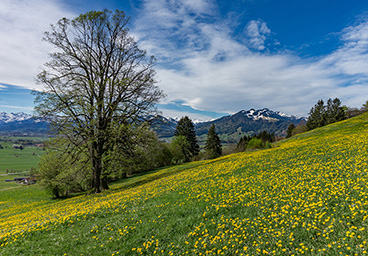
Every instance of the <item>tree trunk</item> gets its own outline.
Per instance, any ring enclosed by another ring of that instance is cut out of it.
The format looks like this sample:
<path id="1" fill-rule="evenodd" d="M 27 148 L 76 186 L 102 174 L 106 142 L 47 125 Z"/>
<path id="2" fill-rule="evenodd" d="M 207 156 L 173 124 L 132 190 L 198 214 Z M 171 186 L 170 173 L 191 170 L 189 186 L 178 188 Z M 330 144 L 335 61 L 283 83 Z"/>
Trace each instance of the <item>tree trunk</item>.
<path id="1" fill-rule="evenodd" d="M 102 163 L 102 156 L 100 151 L 99 153 L 99 148 L 97 143 L 95 141 L 92 146 L 92 153 L 93 151 L 92 158 L 93 178 L 93 187 L 95 191 L 95 193 L 100 193 L 101 191 L 100 186 L 101 188 L 101 183 Z"/>

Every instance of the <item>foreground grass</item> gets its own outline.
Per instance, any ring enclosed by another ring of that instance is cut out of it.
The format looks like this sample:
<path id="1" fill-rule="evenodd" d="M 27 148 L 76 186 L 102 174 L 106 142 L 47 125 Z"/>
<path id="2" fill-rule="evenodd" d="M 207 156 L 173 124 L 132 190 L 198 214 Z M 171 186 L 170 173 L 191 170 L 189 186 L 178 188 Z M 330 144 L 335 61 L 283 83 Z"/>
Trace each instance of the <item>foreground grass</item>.
<path id="1" fill-rule="evenodd" d="M 36 186 L 30 186 L 0 193 L 0 255 L 151 255 L 155 254 L 172 255 L 209 255 L 213 254 L 234 255 L 302 255 L 361 255 L 367 252 L 368 231 L 368 166 L 367 160 L 368 128 L 368 114 L 297 136 L 278 144 L 276 148 L 262 151 L 241 153 L 210 161 L 191 163 L 164 169 L 114 185 L 111 190 L 98 195 L 80 196 L 63 200 L 53 200 Z"/>

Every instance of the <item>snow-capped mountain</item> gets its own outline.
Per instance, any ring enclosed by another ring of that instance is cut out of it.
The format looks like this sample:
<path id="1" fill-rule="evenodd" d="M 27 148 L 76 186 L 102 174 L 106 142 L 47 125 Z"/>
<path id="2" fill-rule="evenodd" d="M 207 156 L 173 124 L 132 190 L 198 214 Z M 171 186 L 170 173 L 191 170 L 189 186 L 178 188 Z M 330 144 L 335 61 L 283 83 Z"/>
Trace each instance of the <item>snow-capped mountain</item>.
<path id="1" fill-rule="evenodd" d="M 252 120 L 257 120 L 261 119 L 270 121 L 289 120 L 296 120 L 300 119 L 299 117 L 291 115 L 286 114 L 279 111 L 275 111 L 277 112 L 267 109 L 269 108 L 263 108 L 265 109 L 254 110 L 256 109 L 251 109 L 247 111 L 243 110 L 237 113 L 237 114 L 240 113 L 245 115 L 249 118 L 254 119 Z"/>
<path id="2" fill-rule="evenodd" d="M 43 134 L 47 133 L 49 130 L 48 124 L 40 119 L 32 117 L 34 116 L 22 112 L 16 113 L 12 113 L 0 112 L 0 133 L 23 134 L 21 133 Z"/>
<path id="3" fill-rule="evenodd" d="M 260 110 L 251 109 L 247 111 L 243 110 L 232 115 L 221 117 L 221 118 L 205 122 L 201 122 L 195 123 L 196 132 L 199 136 L 207 133 L 211 125 L 215 124 L 217 133 L 222 134 L 235 135 L 232 137 L 237 137 L 237 135 L 248 133 L 258 133 L 264 130 L 275 133 L 277 135 L 281 136 L 285 135 L 286 129 L 291 123 L 298 124 L 306 121 L 306 119 L 291 115 L 286 114 L 278 111 L 273 111 L 265 108 Z M 153 126 L 159 137 L 169 137 L 173 136 L 177 123 L 179 119 L 167 117 L 159 116 L 155 118 Z"/>
<path id="4" fill-rule="evenodd" d="M 264 130 L 275 133 L 275 135 L 284 136 L 287 128 L 291 123 L 298 124 L 305 121 L 307 119 L 285 114 L 281 112 L 276 112 L 265 108 L 260 110 L 251 109 L 247 111 L 243 110 L 232 115 L 221 117 L 221 118 L 205 122 L 200 122 L 194 121 L 197 135 L 202 135 L 207 134 L 208 130 L 212 124 L 215 124 L 217 133 L 220 134 L 230 135 L 235 138 L 243 134 L 249 134 L 262 132 Z M 31 115 L 23 113 L 8 113 L 0 112 L 0 132 L 13 133 L 36 133 L 40 134 L 49 132 L 49 128 L 47 123 L 39 119 L 35 119 Z M 152 127 L 157 133 L 159 137 L 173 137 L 179 118 L 157 116 L 151 118 Z"/>
<path id="5" fill-rule="evenodd" d="M 238 135 L 259 133 L 265 130 L 269 132 L 274 133 L 278 136 L 284 136 L 286 133 L 287 127 L 292 123 L 296 125 L 302 122 L 305 122 L 306 119 L 291 115 L 286 114 L 278 111 L 278 112 L 273 111 L 266 108 L 258 109 L 259 110 L 251 109 L 247 111 L 242 110 L 232 115 L 222 117 L 218 119 L 212 121 L 199 124 L 196 127 L 196 131 L 198 135 L 206 134 L 211 125 L 215 124 L 217 133 L 222 134 L 232 135 L 234 138 Z"/>
<path id="6" fill-rule="evenodd" d="M 22 121 L 27 120 L 32 118 L 32 115 L 27 114 L 22 112 L 16 113 L 12 113 L 0 112 L 0 123 L 21 122 L 19 121 Z"/>

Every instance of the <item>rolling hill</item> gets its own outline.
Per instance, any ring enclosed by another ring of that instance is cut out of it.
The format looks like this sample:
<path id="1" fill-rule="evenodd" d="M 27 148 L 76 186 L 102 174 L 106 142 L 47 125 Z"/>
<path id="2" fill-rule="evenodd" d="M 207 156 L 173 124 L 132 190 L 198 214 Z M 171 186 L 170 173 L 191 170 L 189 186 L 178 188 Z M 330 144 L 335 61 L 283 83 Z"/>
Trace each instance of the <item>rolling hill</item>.
<path id="1" fill-rule="evenodd" d="M 111 190 L 95 195 L 81 195 L 62 200 L 53 200 L 36 186 L 31 186 L 0 192 L 0 243 L 2 255 L 91 255 L 142 255 L 297 255 L 362 255 L 368 251 L 368 161 L 368 113 L 357 117 L 314 130 L 277 143 L 270 149 L 259 151 L 239 153 L 208 161 L 194 162 L 162 169 L 116 183 Z"/>

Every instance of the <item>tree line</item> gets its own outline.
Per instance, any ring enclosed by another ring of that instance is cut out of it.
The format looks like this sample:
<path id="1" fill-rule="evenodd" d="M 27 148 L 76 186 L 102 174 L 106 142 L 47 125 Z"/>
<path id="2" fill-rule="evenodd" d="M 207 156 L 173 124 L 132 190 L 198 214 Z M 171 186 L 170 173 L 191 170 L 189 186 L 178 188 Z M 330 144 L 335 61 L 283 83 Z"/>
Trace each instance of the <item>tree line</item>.
<path id="1" fill-rule="evenodd" d="M 315 129 L 330 124 L 350 118 L 368 111 L 368 101 L 365 102 L 360 109 L 348 107 L 342 104 L 339 98 L 333 99 L 329 98 L 326 103 L 321 99 L 310 109 L 308 118 L 306 124 L 295 126 L 294 124 L 290 124 L 287 129 L 286 139 L 296 134 Z"/>

